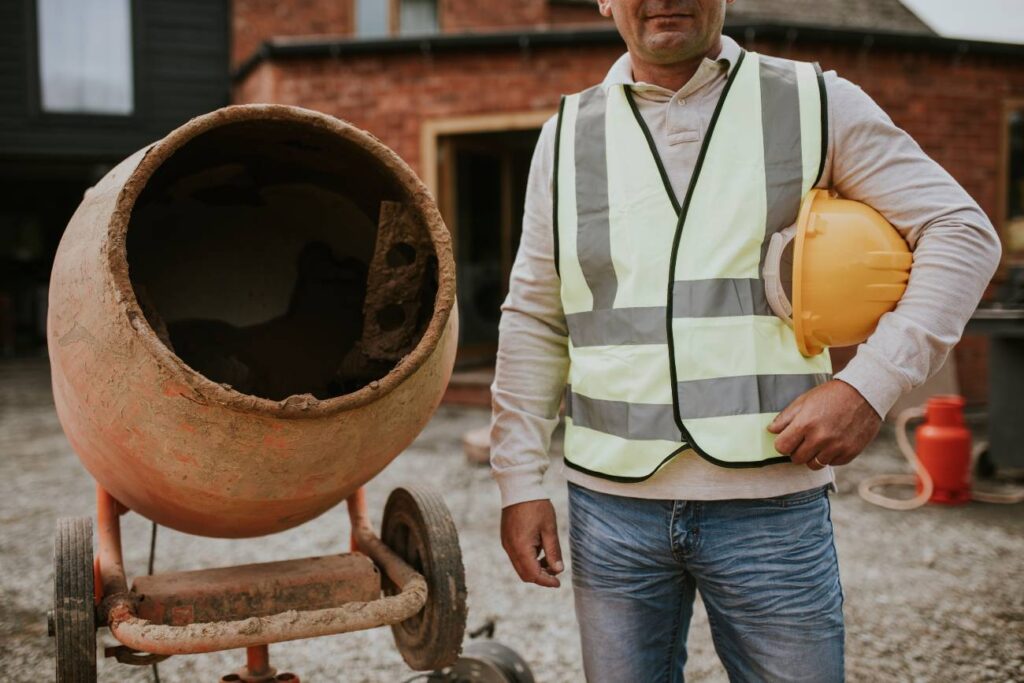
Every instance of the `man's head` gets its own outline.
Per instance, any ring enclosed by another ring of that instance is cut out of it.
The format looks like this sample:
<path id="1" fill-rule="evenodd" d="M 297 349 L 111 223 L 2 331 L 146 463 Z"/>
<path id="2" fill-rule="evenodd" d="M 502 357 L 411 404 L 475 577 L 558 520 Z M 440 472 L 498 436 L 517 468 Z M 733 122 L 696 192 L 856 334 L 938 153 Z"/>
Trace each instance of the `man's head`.
<path id="1" fill-rule="evenodd" d="M 666 65 L 693 59 L 706 54 L 718 45 L 720 38 L 727 4 L 732 4 L 733 0 L 597 0 L 602 16 L 612 17 L 631 54 L 650 64 Z"/>

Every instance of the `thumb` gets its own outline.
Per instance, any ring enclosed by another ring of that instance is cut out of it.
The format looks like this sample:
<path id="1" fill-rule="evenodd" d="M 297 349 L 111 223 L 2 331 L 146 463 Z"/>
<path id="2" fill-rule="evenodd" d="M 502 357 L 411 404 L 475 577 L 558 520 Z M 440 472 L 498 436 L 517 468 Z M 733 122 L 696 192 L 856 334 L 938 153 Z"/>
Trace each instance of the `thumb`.
<path id="1" fill-rule="evenodd" d="M 541 533 L 544 552 L 547 566 L 555 575 L 560 573 L 564 570 L 559 540 L 556 528 L 545 528 Z"/>

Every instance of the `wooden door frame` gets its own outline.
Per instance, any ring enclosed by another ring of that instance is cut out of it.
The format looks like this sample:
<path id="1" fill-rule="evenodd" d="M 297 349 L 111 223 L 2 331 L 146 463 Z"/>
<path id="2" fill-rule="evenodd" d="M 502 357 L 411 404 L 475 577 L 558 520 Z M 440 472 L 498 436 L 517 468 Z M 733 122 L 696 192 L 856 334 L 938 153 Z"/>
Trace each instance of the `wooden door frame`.
<path id="1" fill-rule="evenodd" d="M 442 136 L 477 133 L 495 133 L 538 129 L 557 111 L 556 110 L 526 111 L 428 119 L 422 123 L 420 141 L 421 177 L 430 192 L 437 198 L 439 191 L 438 154 L 439 140 Z"/>
<path id="2" fill-rule="evenodd" d="M 481 133 L 499 133 L 538 130 L 556 111 L 531 111 L 439 118 L 424 121 L 421 128 L 420 176 L 443 213 L 453 240 L 458 240 L 459 228 L 454 203 L 454 176 L 453 159 L 448 159 L 443 175 L 440 168 L 442 137 Z M 459 360 L 466 360 L 481 352 L 481 348 L 460 346 Z M 512 227 L 504 222 L 501 228 L 503 239 L 507 239 Z M 444 151 L 449 155 L 452 148 L 449 144 Z M 503 194 L 508 194 L 509 188 L 502 187 Z"/>

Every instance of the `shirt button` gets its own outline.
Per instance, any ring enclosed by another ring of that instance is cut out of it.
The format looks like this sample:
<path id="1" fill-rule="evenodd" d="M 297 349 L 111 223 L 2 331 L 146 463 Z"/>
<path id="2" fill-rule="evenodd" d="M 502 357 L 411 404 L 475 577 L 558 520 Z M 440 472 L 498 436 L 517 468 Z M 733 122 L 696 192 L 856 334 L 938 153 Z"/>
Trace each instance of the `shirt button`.
<path id="1" fill-rule="evenodd" d="M 682 106 L 686 104 L 686 100 L 682 98 L 681 98 L 677 100 L 677 101 L 680 106 Z"/>

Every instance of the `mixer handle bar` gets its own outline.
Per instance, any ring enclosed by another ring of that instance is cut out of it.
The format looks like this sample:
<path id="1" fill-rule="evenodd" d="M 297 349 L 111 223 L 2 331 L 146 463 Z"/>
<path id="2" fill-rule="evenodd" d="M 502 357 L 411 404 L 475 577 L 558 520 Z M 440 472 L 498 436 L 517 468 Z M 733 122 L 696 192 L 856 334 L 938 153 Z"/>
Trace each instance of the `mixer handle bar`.
<path id="1" fill-rule="evenodd" d="M 365 503 L 351 505 L 359 514 L 352 514 L 353 538 L 360 552 L 368 556 L 400 590 L 397 594 L 370 601 L 358 601 L 331 608 L 303 611 L 293 610 L 276 614 L 231 621 L 199 623 L 177 626 L 155 624 L 137 616 L 135 600 L 128 588 L 121 551 L 119 503 L 98 486 L 99 565 L 104 595 L 100 612 L 105 616 L 112 635 L 122 644 L 139 651 L 158 655 L 195 654 L 248 647 L 363 630 L 405 621 L 421 611 L 427 602 L 428 592 L 426 580 L 376 536 L 365 512 Z"/>

